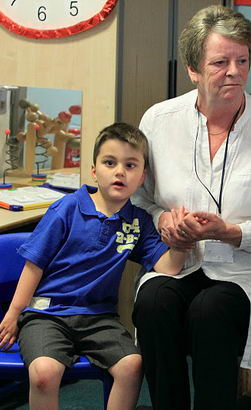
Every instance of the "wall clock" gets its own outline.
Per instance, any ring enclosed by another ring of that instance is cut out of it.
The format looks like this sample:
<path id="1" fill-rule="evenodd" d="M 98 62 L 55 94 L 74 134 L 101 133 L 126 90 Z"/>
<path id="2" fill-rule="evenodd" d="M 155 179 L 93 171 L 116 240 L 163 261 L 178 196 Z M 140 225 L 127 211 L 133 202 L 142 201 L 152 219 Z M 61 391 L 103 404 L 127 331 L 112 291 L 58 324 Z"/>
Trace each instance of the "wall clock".
<path id="1" fill-rule="evenodd" d="M 242 5 L 251 6 L 251 0 L 235 0 L 234 3 L 234 5 Z"/>
<path id="2" fill-rule="evenodd" d="M 115 6 L 118 0 L 27 0 L 0 0 L 0 23 L 9 30 L 19 35 L 39 39 L 43 39 L 58 38 L 73 35 L 89 29 L 95 26 L 104 20 L 110 13 Z"/>

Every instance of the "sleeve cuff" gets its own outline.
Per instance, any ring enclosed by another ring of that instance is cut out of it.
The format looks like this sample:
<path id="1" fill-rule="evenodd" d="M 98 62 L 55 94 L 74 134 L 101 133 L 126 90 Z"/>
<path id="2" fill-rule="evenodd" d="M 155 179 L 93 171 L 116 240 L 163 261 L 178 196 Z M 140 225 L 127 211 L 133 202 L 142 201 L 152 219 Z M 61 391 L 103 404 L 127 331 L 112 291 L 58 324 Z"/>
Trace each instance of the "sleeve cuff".
<path id="1" fill-rule="evenodd" d="M 161 208 L 157 208 L 152 212 L 152 216 L 155 227 L 158 232 L 158 224 L 160 215 L 164 212 L 165 212 L 165 210 Z"/>
<path id="2" fill-rule="evenodd" d="M 242 237 L 241 242 L 239 248 L 241 250 L 248 251 L 246 252 L 251 252 L 251 224 L 246 222 L 244 223 L 238 224 L 238 225 L 241 229 L 242 233 Z"/>

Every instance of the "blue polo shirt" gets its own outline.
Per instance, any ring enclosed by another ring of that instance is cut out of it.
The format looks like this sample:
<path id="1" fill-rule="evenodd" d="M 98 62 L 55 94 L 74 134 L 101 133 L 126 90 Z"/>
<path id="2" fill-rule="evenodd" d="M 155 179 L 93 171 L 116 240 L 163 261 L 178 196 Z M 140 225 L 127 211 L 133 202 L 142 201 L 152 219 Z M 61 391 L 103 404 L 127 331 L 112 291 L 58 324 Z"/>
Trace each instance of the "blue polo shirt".
<path id="1" fill-rule="evenodd" d="M 161 240 L 153 224 L 152 219 L 144 210 L 133 205 L 129 200 L 119 212 L 109 217 L 97 211 L 89 193 L 95 192 L 96 188 L 83 185 L 76 193 L 69 194 L 52 204 L 27 241 L 17 251 L 26 259 L 40 267 L 43 271 L 43 276 L 34 294 L 34 298 L 42 298 L 42 307 L 36 308 L 29 307 L 24 309 L 59 315 L 96 314 L 116 311 L 118 292 L 121 276 L 127 260 L 129 259 L 143 265 L 147 271 L 151 270 L 160 257 L 168 248 Z"/>

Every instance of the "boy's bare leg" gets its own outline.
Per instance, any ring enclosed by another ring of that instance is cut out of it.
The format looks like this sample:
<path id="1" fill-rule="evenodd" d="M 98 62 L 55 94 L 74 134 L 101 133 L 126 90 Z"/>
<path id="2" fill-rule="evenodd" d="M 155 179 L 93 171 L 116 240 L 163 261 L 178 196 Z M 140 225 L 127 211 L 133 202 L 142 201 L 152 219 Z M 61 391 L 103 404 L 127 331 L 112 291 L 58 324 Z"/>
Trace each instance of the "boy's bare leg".
<path id="1" fill-rule="evenodd" d="M 107 410 L 134 410 L 136 406 L 139 394 L 142 381 L 143 374 L 142 369 L 142 360 L 140 354 L 132 354 L 126 356 L 120 360 L 113 366 L 108 370 L 114 379 L 114 381 L 108 402 Z"/>
<path id="2" fill-rule="evenodd" d="M 29 367 L 30 391 L 29 404 L 30 402 L 30 410 L 59 410 L 59 390 L 60 384 L 65 368 L 63 364 L 54 359 L 47 357 L 43 356 L 33 360 Z"/>

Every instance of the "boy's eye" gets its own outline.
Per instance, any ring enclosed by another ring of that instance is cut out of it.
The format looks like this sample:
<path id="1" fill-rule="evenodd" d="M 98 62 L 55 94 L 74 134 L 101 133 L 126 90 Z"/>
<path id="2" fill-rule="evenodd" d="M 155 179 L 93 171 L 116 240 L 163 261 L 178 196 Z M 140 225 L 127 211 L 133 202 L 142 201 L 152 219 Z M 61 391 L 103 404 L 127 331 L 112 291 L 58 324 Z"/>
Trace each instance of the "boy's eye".
<path id="1" fill-rule="evenodd" d="M 110 166 L 114 165 L 114 161 L 112 160 L 105 160 L 104 163 L 105 165 Z"/>
<path id="2" fill-rule="evenodd" d="M 128 168 L 132 168 L 136 167 L 136 164 L 134 163 L 127 163 L 126 166 Z"/>

